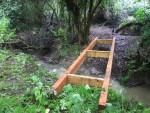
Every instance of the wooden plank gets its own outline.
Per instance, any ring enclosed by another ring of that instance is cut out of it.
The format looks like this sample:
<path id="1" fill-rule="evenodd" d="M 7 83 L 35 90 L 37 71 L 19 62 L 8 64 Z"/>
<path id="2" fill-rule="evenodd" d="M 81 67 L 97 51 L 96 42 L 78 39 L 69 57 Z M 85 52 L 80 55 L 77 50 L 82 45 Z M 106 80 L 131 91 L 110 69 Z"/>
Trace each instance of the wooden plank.
<path id="1" fill-rule="evenodd" d="M 84 50 L 80 55 L 74 62 L 66 71 L 64 74 L 65 75 L 62 75 L 60 79 L 58 79 L 52 87 L 52 88 L 55 93 L 56 94 L 57 94 L 61 91 L 65 84 L 66 86 L 67 82 L 67 77 L 68 75 L 67 74 L 75 73 L 80 67 L 80 66 L 84 61 L 86 58 L 86 51 L 93 48 L 96 44 L 96 42 L 97 38 L 93 39 L 92 41 Z"/>
<path id="2" fill-rule="evenodd" d="M 109 58 L 110 51 L 99 51 L 91 50 L 87 50 L 86 53 L 87 56 L 89 57 L 102 58 Z"/>
<path id="3" fill-rule="evenodd" d="M 114 40 L 110 39 L 98 39 L 96 42 L 96 44 L 112 44 L 112 41 Z"/>
<path id="4" fill-rule="evenodd" d="M 104 80 L 102 87 L 102 91 L 100 96 L 99 103 L 100 108 L 104 108 L 106 105 L 108 93 L 108 89 L 110 80 L 111 73 L 113 60 L 114 49 L 115 45 L 115 39 L 114 37 L 112 44 L 111 50 L 108 61 L 105 75 Z"/>
<path id="5" fill-rule="evenodd" d="M 68 75 L 69 74 L 72 74 L 76 72 L 80 67 L 82 63 L 83 63 L 86 58 L 86 51 L 92 49 L 93 49 L 93 48 L 96 44 L 96 42 L 97 38 L 95 38 L 89 45 L 85 50 L 84 48 L 84 50 L 80 55 L 74 62 L 67 70 Z"/>
<path id="6" fill-rule="evenodd" d="M 55 95 L 57 95 L 67 83 L 67 75 L 65 74 L 61 76 L 55 83 L 52 87 L 52 91 L 53 90 Z"/>
<path id="7" fill-rule="evenodd" d="M 96 87 L 102 87 L 104 79 L 95 77 L 84 76 L 82 75 L 68 74 L 69 75 L 68 78 L 68 83 L 75 85 L 87 85 L 88 83 L 89 86 Z"/>

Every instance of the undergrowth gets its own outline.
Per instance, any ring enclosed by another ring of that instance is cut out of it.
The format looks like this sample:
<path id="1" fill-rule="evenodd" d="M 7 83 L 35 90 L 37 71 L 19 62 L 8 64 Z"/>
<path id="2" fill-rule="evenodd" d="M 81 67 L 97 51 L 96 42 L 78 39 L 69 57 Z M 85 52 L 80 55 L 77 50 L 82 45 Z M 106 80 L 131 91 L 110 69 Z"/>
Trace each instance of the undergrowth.
<path id="1" fill-rule="evenodd" d="M 45 84 L 50 85 L 52 84 L 52 80 L 51 81 L 47 81 L 47 77 L 48 79 L 49 77 L 53 79 L 54 77 L 55 79 L 56 75 L 55 76 L 50 72 L 43 68 L 32 56 L 25 54 L 21 52 L 17 52 L 13 51 L 13 52 L 9 50 L 0 50 L 0 85 L 0 89 L 1 95 L 5 95 L 5 93 L 10 95 L 13 94 L 19 94 L 25 91 L 27 87 L 31 87 L 32 86 L 31 77 L 36 76 L 43 80 L 42 82 Z"/>
<path id="2" fill-rule="evenodd" d="M 14 30 L 10 29 L 10 20 L 8 18 L 4 17 L 0 19 L 0 43 L 9 42 L 14 40 L 16 36 L 15 31 L 16 30 L 12 29 Z"/>
<path id="3" fill-rule="evenodd" d="M 96 113 L 98 110 L 97 104 L 99 96 L 100 90 L 101 89 L 95 88 L 91 88 L 87 85 L 88 86 L 76 86 L 76 87 L 74 86 L 68 85 L 64 87 L 63 91 L 59 96 L 54 98 L 54 99 L 51 100 L 50 109 L 51 109 L 51 113 L 63 113 L 61 112 L 68 113 Z"/>

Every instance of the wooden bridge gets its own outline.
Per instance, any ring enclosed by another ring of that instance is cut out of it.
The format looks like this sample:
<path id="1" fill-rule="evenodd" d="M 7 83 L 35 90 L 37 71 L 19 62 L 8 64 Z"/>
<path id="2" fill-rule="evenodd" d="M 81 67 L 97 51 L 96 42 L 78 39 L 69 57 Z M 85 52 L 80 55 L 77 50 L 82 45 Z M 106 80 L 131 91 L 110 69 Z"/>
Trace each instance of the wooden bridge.
<path id="1" fill-rule="evenodd" d="M 97 87 L 101 87 L 102 89 L 101 94 L 99 100 L 99 105 L 100 109 L 106 108 L 105 107 L 107 103 L 108 90 L 110 83 L 111 70 L 112 70 L 113 57 L 115 44 L 115 38 L 111 39 L 100 39 L 96 38 L 91 41 L 91 42 L 83 51 L 80 55 L 74 62 L 66 71 L 55 83 L 52 87 L 53 90 L 55 95 L 57 95 L 62 89 L 66 84 L 80 85 L 84 85 L 88 84 L 90 86 Z M 104 78 L 91 77 L 89 76 L 77 75 L 75 74 L 80 67 L 83 63 L 87 57 L 102 58 L 108 58 L 107 66 L 106 69 Z M 112 45 L 110 51 L 97 51 L 92 49 L 98 44 Z"/>

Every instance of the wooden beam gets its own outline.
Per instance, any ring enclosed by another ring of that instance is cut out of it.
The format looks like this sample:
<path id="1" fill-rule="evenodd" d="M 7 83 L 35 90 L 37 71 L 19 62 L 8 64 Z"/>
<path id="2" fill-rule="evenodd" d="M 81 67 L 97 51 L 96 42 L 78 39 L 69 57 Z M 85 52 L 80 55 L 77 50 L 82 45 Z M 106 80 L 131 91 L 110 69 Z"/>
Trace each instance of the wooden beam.
<path id="1" fill-rule="evenodd" d="M 80 55 L 74 62 L 66 71 L 55 83 L 52 87 L 52 88 L 55 93 L 56 94 L 57 94 L 61 91 L 65 84 L 66 86 L 67 83 L 67 77 L 68 75 L 66 74 L 71 74 L 76 72 L 80 67 L 80 66 L 84 61 L 86 58 L 86 51 L 92 49 L 93 49 L 93 48 L 96 44 L 96 42 L 97 38 L 93 39 L 92 41 L 84 50 Z"/>
<path id="2" fill-rule="evenodd" d="M 113 58 L 115 43 L 115 39 L 114 37 L 112 44 L 111 50 L 108 61 L 106 69 L 106 71 L 103 84 L 102 87 L 102 91 L 100 96 L 99 103 L 100 108 L 104 108 L 106 105 L 108 93 L 109 84 L 111 83 L 109 83 L 110 81 L 111 72 L 112 68 Z"/>
<path id="3" fill-rule="evenodd" d="M 52 87 L 52 91 L 53 90 L 55 95 L 57 95 L 67 83 L 68 82 L 67 79 L 67 75 L 65 74 L 61 76 L 55 83 Z"/>
<path id="4" fill-rule="evenodd" d="M 110 39 L 97 39 L 96 44 L 112 44 L 112 41 L 114 40 Z"/>
<path id="5" fill-rule="evenodd" d="M 109 58 L 110 51 L 99 51 L 91 50 L 87 50 L 86 53 L 87 56 L 89 57 L 102 58 Z"/>
<path id="6" fill-rule="evenodd" d="M 84 76 L 82 75 L 68 74 L 69 75 L 68 78 L 68 83 L 75 85 L 87 85 L 88 83 L 89 86 L 96 87 L 102 87 L 104 79 L 95 77 Z"/>
<path id="7" fill-rule="evenodd" d="M 80 67 L 82 63 L 83 63 L 86 58 L 86 51 L 92 49 L 93 49 L 96 44 L 96 42 L 97 38 L 95 38 L 89 45 L 85 50 L 84 48 L 84 50 L 80 55 L 74 62 L 67 70 L 68 75 L 69 74 L 72 74 L 76 72 Z"/>

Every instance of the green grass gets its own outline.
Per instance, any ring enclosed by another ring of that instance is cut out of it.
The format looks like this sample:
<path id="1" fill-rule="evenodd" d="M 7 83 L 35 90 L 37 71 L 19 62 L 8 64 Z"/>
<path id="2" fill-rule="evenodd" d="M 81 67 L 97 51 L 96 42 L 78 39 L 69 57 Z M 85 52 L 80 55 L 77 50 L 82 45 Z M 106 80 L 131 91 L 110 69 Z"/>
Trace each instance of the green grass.
<path id="1" fill-rule="evenodd" d="M 45 113 L 46 108 L 50 108 L 50 113 L 99 113 L 98 104 L 98 102 L 101 90 L 100 88 L 92 88 L 87 85 L 88 86 L 78 86 L 66 85 L 63 90 L 62 93 L 57 96 L 55 96 L 51 95 L 50 86 L 52 85 L 52 81 L 47 81 L 46 79 L 48 78 L 55 79 L 56 75 L 55 73 L 51 73 L 49 72 L 40 65 L 32 56 L 25 54 L 21 52 L 17 52 L 8 50 L 0 50 L 0 72 L 1 70 L 0 77 L 0 113 Z M 150 109 L 148 109 L 141 103 L 126 99 L 123 95 L 118 94 L 114 91 L 109 89 L 108 102 L 106 109 L 101 113 L 150 113 Z"/>
<path id="2" fill-rule="evenodd" d="M 30 104 L 25 106 L 23 103 L 22 99 L 19 98 L 21 97 L 17 97 L 13 96 L 14 97 L 0 97 L 0 113 L 34 113 L 39 111 L 39 106 L 35 104 Z M 40 107 L 40 111 L 43 113 L 44 113 L 45 110 L 44 107 Z"/>
<path id="3" fill-rule="evenodd" d="M 63 91 L 59 96 L 54 98 L 50 101 L 50 105 L 49 106 L 51 110 L 51 113 L 63 113 L 61 112 L 68 113 L 95 113 L 99 110 L 98 109 L 97 105 L 100 92 L 101 89 L 95 88 L 91 88 L 88 86 L 74 86 L 68 85 L 64 87 Z"/>
<path id="4" fill-rule="evenodd" d="M 32 77 L 35 76 L 39 77 L 44 84 L 50 86 L 51 86 L 52 82 L 53 81 L 47 81 L 47 78 L 55 79 L 56 75 L 56 73 L 54 77 L 54 74 L 49 72 L 38 63 L 32 56 L 25 54 L 21 52 L 18 52 L 6 50 L 0 50 L 0 86 L 0 95 L 9 94 L 9 95 L 16 94 L 20 94 L 24 93 L 24 91 L 28 88 L 32 87 L 33 85 L 32 81 L 31 80 Z"/>
<path id="5" fill-rule="evenodd" d="M 99 113 L 98 104 L 99 95 L 101 90 L 101 89 L 96 88 L 92 88 L 88 86 L 74 86 L 69 85 L 65 86 L 61 94 L 56 97 L 51 96 L 45 100 L 48 102 L 46 106 L 40 104 L 39 105 L 37 101 L 33 101 L 33 98 L 30 98 L 30 96 L 19 96 L 21 97 L 16 96 L 12 96 L 0 97 L 0 104 L 1 110 L 0 108 L 0 113 L 22 113 L 20 112 L 29 113 L 44 113 L 47 107 L 48 108 L 50 109 L 50 113 Z M 150 109 L 146 108 L 142 103 L 134 102 L 136 101 L 129 100 L 118 94 L 114 91 L 113 90 L 109 90 L 109 94 L 108 99 L 109 104 L 105 107 L 107 108 L 103 110 L 102 113 L 150 113 Z"/>
<path id="6" fill-rule="evenodd" d="M 52 111 L 50 112 L 53 113 L 91 113 L 99 113 L 98 104 L 98 102 L 100 94 L 101 89 L 95 88 L 91 88 L 88 86 L 74 86 L 68 85 L 64 87 L 63 91 L 59 96 L 52 99 L 49 106 Z M 150 109 L 145 108 L 143 104 L 138 102 L 132 101 L 134 100 L 129 100 L 122 95 L 118 94 L 114 91 L 110 89 L 109 92 L 108 99 L 108 103 L 106 107 L 107 108 L 103 110 L 102 113 L 149 113 L 150 111 Z"/>

